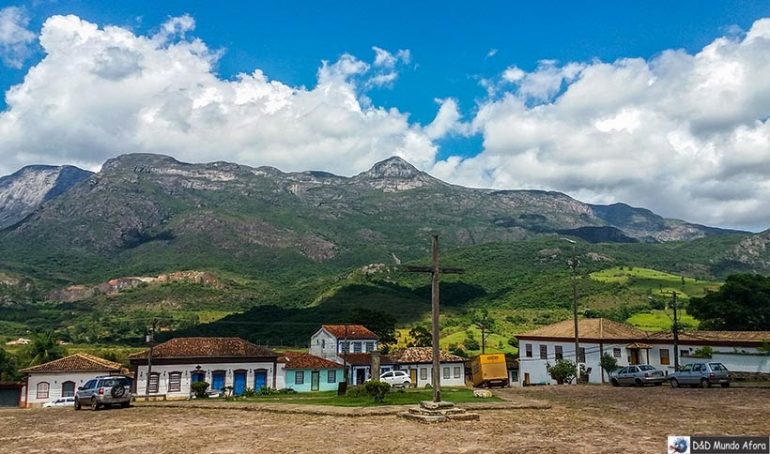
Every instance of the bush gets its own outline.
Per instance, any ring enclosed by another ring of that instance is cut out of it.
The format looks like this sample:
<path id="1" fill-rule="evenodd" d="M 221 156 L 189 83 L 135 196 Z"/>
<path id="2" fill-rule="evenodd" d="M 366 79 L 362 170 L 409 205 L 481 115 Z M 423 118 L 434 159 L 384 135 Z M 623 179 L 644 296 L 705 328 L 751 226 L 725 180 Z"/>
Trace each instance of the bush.
<path id="1" fill-rule="evenodd" d="M 480 348 L 480 344 L 478 340 L 477 341 L 474 337 L 468 336 L 464 341 L 464 346 L 469 350 L 479 350 Z"/>
<path id="2" fill-rule="evenodd" d="M 576 367 L 575 363 L 569 360 L 562 359 L 558 360 L 552 367 L 549 362 L 546 365 L 547 371 L 553 380 L 557 381 L 558 384 L 569 383 L 576 377 Z"/>
<path id="3" fill-rule="evenodd" d="M 618 367 L 616 358 L 608 353 L 605 352 L 602 356 L 600 362 L 602 369 L 609 374 L 615 371 Z"/>
<path id="4" fill-rule="evenodd" d="M 257 391 L 256 391 L 252 388 L 246 388 L 243 393 L 242 396 L 247 398 L 251 398 L 256 396 L 257 395 Z"/>
<path id="5" fill-rule="evenodd" d="M 366 392 L 362 385 L 355 385 L 357 386 L 349 387 L 346 392 L 346 397 L 350 397 L 355 398 L 363 396 Z"/>
<path id="6" fill-rule="evenodd" d="M 518 340 L 516 337 L 512 336 L 507 341 L 510 346 L 518 348 L 519 344 Z"/>
<path id="7" fill-rule="evenodd" d="M 208 397 L 207 393 L 206 393 L 209 387 L 209 383 L 203 381 L 199 381 L 191 384 L 191 388 L 196 398 L 204 398 Z"/>
<path id="8" fill-rule="evenodd" d="M 389 393 L 391 388 L 390 384 L 384 382 L 376 381 L 370 381 L 366 383 L 365 382 L 364 387 L 367 395 L 371 397 L 375 402 L 379 403 L 383 402 L 385 396 Z"/>
<path id="9" fill-rule="evenodd" d="M 296 392 L 294 389 L 290 388 L 283 388 L 278 391 L 279 394 L 296 394 Z"/>
<path id="10" fill-rule="evenodd" d="M 261 396 L 267 396 L 279 394 L 280 392 L 269 387 L 265 386 L 266 387 L 263 387 L 258 391 L 256 393 Z"/>
<path id="11" fill-rule="evenodd" d="M 691 356 L 697 358 L 709 359 L 711 358 L 713 353 L 713 349 L 712 348 L 708 346 L 704 346 L 695 350 Z"/>

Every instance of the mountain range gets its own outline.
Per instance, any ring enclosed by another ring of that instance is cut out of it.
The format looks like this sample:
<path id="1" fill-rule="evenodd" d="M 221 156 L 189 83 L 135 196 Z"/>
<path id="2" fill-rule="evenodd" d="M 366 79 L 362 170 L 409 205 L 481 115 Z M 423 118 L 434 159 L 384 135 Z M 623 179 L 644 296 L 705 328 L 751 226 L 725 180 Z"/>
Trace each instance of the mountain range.
<path id="1" fill-rule="evenodd" d="M 621 204 L 601 205 L 586 204 L 557 191 L 472 189 L 446 183 L 395 157 L 377 163 L 369 170 L 348 178 L 320 171 L 286 172 L 270 167 L 252 167 L 226 162 L 188 164 L 160 154 L 127 154 L 107 161 L 96 174 L 72 167 L 29 166 L 0 180 L 0 313 L 5 301 L 10 308 L 1 318 L 19 320 L 4 331 L 17 333 L 34 320 L 59 320 L 57 327 L 71 327 L 64 313 L 78 317 L 78 323 L 104 324 L 103 311 L 93 315 L 94 308 L 120 315 L 120 323 L 135 323 L 137 333 L 151 312 L 187 310 L 195 314 L 184 326 L 268 304 L 284 308 L 279 311 L 245 313 L 246 322 L 267 324 L 298 316 L 305 323 L 319 322 L 362 305 L 415 319 L 424 310 L 419 279 L 389 275 L 392 265 L 428 259 L 431 232 L 439 232 L 446 256 L 476 268 L 464 277 L 470 284 L 457 285 L 441 293 L 451 300 L 494 307 L 552 307 L 552 299 L 563 299 L 564 260 L 570 249 L 559 238 L 568 236 L 579 240 L 578 253 L 590 271 L 620 264 L 644 266 L 706 279 L 719 279 L 734 271 L 770 272 L 770 232 L 756 234 L 720 229 L 662 217 L 646 209 Z M 153 277 L 183 271 L 215 273 L 217 286 L 178 280 L 155 286 Z M 624 291 L 593 283 L 586 302 L 624 299 Z M 51 295 L 68 295 L 52 306 L 34 302 L 57 297 Z M 288 314 L 294 308 L 308 308 L 305 312 Z M 502 269 L 486 269 L 485 261 Z M 527 253 L 510 255 L 510 248 Z"/>

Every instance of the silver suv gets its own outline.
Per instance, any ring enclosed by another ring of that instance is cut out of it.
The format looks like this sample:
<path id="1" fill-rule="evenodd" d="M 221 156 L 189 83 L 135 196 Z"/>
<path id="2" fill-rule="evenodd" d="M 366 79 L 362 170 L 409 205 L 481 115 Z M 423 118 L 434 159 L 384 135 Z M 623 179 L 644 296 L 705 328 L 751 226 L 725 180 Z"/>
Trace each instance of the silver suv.
<path id="1" fill-rule="evenodd" d="M 103 406 L 120 405 L 123 407 L 129 407 L 132 397 L 130 389 L 131 384 L 130 379 L 124 376 L 100 376 L 90 380 L 76 391 L 74 404 L 75 410 L 80 410 L 83 406 L 87 406 L 94 410 L 98 410 Z"/>
<path id="2" fill-rule="evenodd" d="M 722 364 L 718 362 L 703 362 L 699 363 L 686 364 L 679 370 L 669 375 L 671 387 L 675 388 L 684 385 L 689 385 L 693 387 L 710 387 L 716 383 L 723 387 L 729 387 L 731 378 L 728 369 Z"/>

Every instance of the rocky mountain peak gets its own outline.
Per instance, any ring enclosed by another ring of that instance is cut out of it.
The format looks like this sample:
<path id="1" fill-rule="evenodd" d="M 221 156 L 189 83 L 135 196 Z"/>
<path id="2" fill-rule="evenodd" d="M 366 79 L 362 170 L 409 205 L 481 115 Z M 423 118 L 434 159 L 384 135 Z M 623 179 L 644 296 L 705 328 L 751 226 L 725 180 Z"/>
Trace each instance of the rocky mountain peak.
<path id="1" fill-rule="evenodd" d="M 172 157 L 164 155 L 148 153 L 132 153 L 118 156 L 108 160 L 102 165 L 101 173 L 112 171 L 126 170 L 133 171 L 137 169 L 158 167 L 177 166 L 183 164 Z"/>
<path id="2" fill-rule="evenodd" d="M 386 192 L 393 192 L 413 189 L 429 185 L 440 184 L 447 184 L 421 171 L 405 160 L 395 156 L 379 162 L 369 170 L 356 175 L 353 179 L 355 183 L 367 185 L 371 187 L 380 189 Z"/>

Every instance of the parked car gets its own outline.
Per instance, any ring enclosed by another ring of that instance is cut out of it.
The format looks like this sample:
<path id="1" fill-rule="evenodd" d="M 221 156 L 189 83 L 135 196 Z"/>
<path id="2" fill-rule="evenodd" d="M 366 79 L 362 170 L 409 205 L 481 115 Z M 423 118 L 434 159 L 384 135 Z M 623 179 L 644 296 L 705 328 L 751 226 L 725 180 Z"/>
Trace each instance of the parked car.
<path id="1" fill-rule="evenodd" d="M 730 387 L 730 374 L 727 368 L 722 364 L 718 362 L 698 362 L 684 365 L 680 370 L 669 375 L 670 384 L 673 389 L 684 385 L 689 385 L 692 387 L 710 387 L 713 385 L 718 384 L 723 387 Z"/>
<path id="2" fill-rule="evenodd" d="M 387 383 L 394 387 L 407 387 L 411 385 L 411 381 L 409 376 L 407 372 L 403 371 L 388 371 L 381 374 L 379 380 L 382 382 Z"/>
<path id="3" fill-rule="evenodd" d="M 130 404 L 132 397 L 130 389 L 130 379 L 124 376 L 100 376 L 88 381 L 81 387 L 79 387 L 75 394 L 74 404 L 75 410 L 79 410 L 84 406 L 88 406 L 93 410 L 98 410 L 103 406 L 120 405 L 127 408 Z"/>
<path id="4" fill-rule="evenodd" d="M 643 386 L 648 384 L 652 384 L 659 387 L 666 379 L 663 372 L 650 365 L 631 365 L 617 370 L 610 374 L 610 381 L 613 386 L 628 385 Z"/>
<path id="5" fill-rule="evenodd" d="M 43 404 L 43 408 L 69 407 L 74 404 L 74 397 L 64 397 L 51 401 L 47 402 Z"/>

